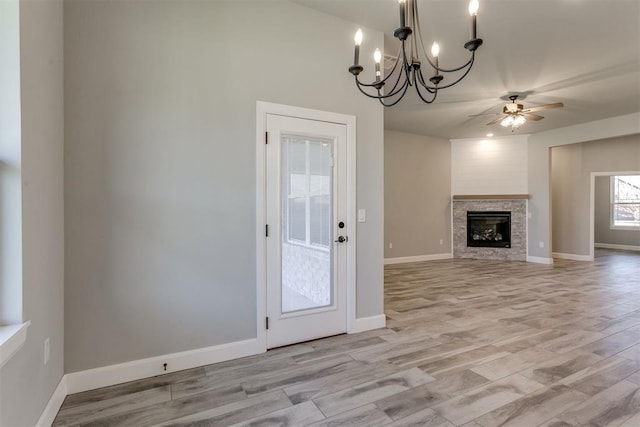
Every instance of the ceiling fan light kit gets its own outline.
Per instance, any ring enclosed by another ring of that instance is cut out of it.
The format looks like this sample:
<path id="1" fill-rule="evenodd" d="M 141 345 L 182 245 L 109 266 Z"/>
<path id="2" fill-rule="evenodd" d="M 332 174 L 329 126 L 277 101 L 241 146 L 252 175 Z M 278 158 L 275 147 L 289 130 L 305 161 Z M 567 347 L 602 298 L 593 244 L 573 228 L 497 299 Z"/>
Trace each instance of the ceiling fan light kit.
<path id="1" fill-rule="evenodd" d="M 512 127 L 512 130 L 516 129 L 520 126 L 526 122 L 526 118 L 524 116 L 515 114 L 511 114 L 506 117 L 500 122 L 501 126 L 506 127 Z"/>
<path id="2" fill-rule="evenodd" d="M 399 5 L 400 25 L 394 32 L 394 36 L 401 42 L 401 47 L 389 74 L 383 78 L 380 68 L 382 55 L 379 49 L 374 52 L 375 80 L 370 83 L 364 83 L 360 81 L 359 76 L 365 68 L 359 64 L 359 52 L 363 37 L 362 30 L 358 30 L 354 38 L 355 45 L 353 66 L 349 67 L 349 71 L 354 77 L 357 88 L 365 95 L 378 100 L 384 107 L 390 107 L 397 104 L 405 95 L 410 86 L 414 87 L 419 98 L 427 104 L 434 102 L 440 89 L 444 89 L 454 86 L 466 77 L 474 64 L 476 50 L 482 45 L 483 40 L 477 37 L 477 14 L 479 7 L 479 0 L 471 0 L 469 4 L 469 13 L 471 17 L 471 39 L 464 44 L 464 48 L 469 51 L 470 56 L 466 63 L 458 67 L 450 68 L 442 68 L 439 63 L 440 51 L 440 46 L 436 41 L 432 44 L 430 56 L 426 51 L 422 37 L 417 4 L 419 0 L 398 0 Z M 441 85 L 445 74 L 458 73 L 458 78 L 451 82 Z M 432 75 L 426 79 L 423 64 L 430 66 Z M 383 91 L 387 84 L 388 89 Z"/>

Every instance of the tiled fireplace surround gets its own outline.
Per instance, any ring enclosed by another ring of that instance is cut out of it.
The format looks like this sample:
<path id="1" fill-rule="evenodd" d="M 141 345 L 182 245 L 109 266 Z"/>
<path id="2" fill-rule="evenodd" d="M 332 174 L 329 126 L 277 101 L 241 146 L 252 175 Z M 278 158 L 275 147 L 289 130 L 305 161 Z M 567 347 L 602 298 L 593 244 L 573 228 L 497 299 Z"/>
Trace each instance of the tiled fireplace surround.
<path id="1" fill-rule="evenodd" d="M 501 198 L 497 195 L 474 198 L 467 196 L 453 197 L 453 258 L 466 258 L 500 260 L 526 261 L 527 227 L 526 221 L 527 201 L 527 196 Z M 511 248 L 487 247 L 467 247 L 467 211 L 511 211 Z"/>

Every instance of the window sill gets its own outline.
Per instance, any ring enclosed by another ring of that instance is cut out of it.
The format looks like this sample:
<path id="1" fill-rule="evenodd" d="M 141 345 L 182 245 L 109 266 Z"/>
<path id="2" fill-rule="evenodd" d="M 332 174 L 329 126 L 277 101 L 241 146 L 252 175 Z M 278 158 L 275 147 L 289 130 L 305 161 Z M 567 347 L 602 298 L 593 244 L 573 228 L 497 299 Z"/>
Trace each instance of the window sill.
<path id="1" fill-rule="evenodd" d="M 609 226 L 610 230 L 617 230 L 636 231 L 640 231 L 640 227 L 634 226 Z"/>
<path id="2" fill-rule="evenodd" d="M 0 326 L 0 368 L 13 356 L 14 356 L 26 341 L 27 334 L 27 330 L 31 322 L 28 321 L 22 324 L 14 325 Z"/>

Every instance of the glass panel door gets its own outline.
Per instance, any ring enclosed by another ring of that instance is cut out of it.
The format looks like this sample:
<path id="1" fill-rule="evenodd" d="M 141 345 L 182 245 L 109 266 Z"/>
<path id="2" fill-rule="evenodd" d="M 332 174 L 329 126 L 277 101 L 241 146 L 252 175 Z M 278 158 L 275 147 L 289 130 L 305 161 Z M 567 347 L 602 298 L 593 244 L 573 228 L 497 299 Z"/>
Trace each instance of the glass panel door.
<path id="1" fill-rule="evenodd" d="M 334 305 L 335 297 L 333 278 L 333 244 L 332 240 L 333 208 L 333 140 L 284 133 L 281 137 L 282 181 L 282 208 L 281 277 L 281 305 L 283 314 Z"/>
<path id="2" fill-rule="evenodd" d="M 269 138 L 265 148 L 265 207 L 267 228 L 265 237 L 266 311 L 267 349 L 346 332 L 347 280 L 350 260 L 349 223 L 347 216 L 347 126 L 343 124 L 267 113 L 266 127 Z"/>

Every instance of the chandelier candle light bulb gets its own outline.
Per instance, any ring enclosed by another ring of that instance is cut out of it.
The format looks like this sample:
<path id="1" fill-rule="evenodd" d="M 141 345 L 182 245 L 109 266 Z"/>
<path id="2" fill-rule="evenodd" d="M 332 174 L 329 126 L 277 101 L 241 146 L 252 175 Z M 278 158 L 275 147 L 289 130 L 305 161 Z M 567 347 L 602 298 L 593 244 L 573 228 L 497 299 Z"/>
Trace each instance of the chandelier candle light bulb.
<path id="1" fill-rule="evenodd" d="M 355 46 L 354 59 L 354 65 L 358 66 L 359 60 L 359 49 L 363 39 L 363 34 L 361 29 L 358 29 L 354 37 Z"/>
<path id="2" fill-rule="evenodd" d="M 406 10 L 406 0 L 398 0 L 399 4 L 400 22 L 400 28 L 402 28 L 406 26 L 405 22 Z"/>
<path id="3" fill-rule="evenodd" d="M 380 50 L 376 49 L 374 52 L 375 71 L 376 77 L 376 82 L 379 82 L 380 80 L 381 75 L 380 66 L 382 55 Z"/>
<path id="4" fill-rule="evenodd" d="M 477 0 L 471 0 L 469 4 L 469 14 L 471 15 L 472 21 L 472 39 L 476 39 L 477 16 L 477 14 L 479 7 L 479 1 Z"/>
<path id="5" fill-rule="evenodd" d="M 431 49 L 431 53 L 434 59 L 436 72 L 438 71 L 439 67 L 439 62 L 438 55 L 439 57 L 440 48 L 439 44 L 435 41 L 432 45 Z"/>

